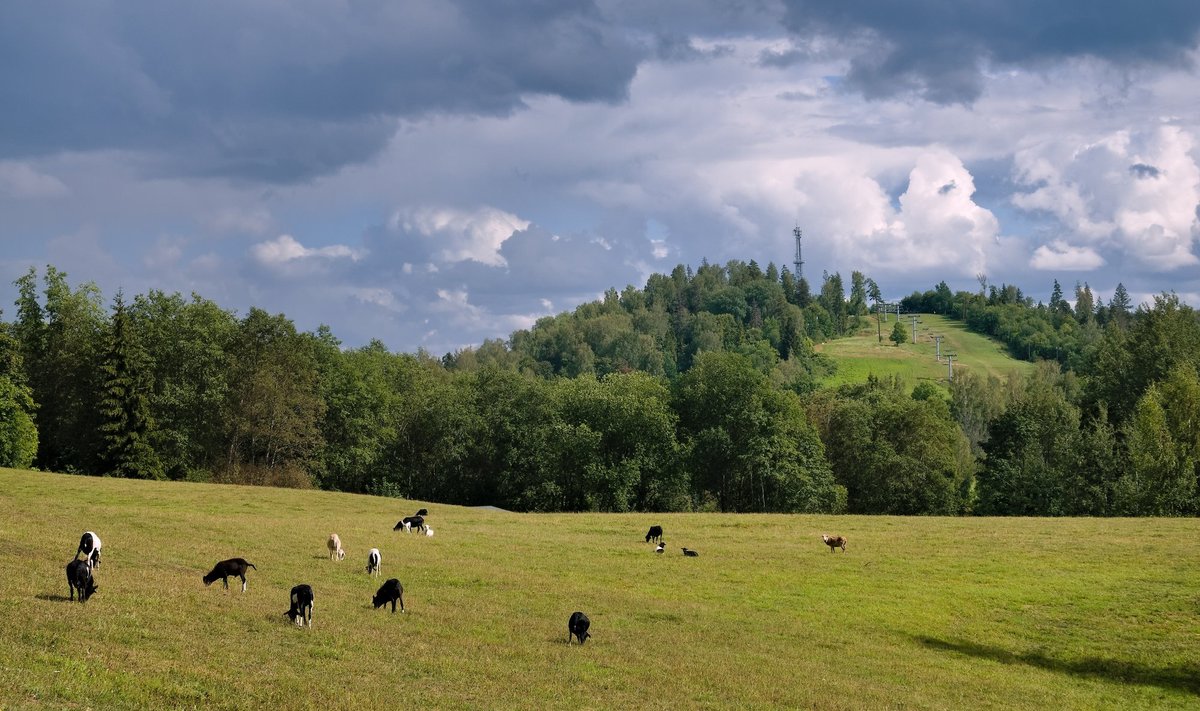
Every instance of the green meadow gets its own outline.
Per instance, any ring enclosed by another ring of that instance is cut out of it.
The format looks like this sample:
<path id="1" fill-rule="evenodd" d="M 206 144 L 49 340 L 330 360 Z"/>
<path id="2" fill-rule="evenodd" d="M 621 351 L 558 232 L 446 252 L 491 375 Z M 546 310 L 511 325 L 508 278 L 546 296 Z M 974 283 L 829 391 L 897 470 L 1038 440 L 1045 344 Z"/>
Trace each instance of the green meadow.
<path id="1" fill-rule="evenodd" d="M 125 480 L 0 470 L 0 708 L 516 708 L 539 709 L 819 708 L 823 709 L 1198 708 L 1200 701 L 1200 526 L 1195 519 L 1008 519 L 699 514 L 518 514 L 329 492 Z M 105 546 L 96 594 L 86 605 L 69 602 L 64 570 L 84 529 L 97 531 Z M 200 581 L 215 561 L 238 555 L 254 563 L 246 593 Z M 303 581 L 315 589 L 314 625 L 300 630 L 285 619 L 289 588 Z M 371 609 L 370 596 L 388 576 L 403 581 L 408 614 Z M 590 614 L 593 637 L 583 646 L 566 644 L 566 618 L 577 608 Z M 427 505 L 433 538 L 391 531 L 397 519 Z M 642 538 L 652 523 L 663 525 L 669 554 L 656 556 Z M 363 568 L 369 547 L 383 551 L 383 578 L 371 579 Z M 329 562 L 324 541 L 337 531 L 349 555 L 343 562 Z M 818 537 L 823 531 L 848 537 L 848 552 L 830 553 Z M 700 558 L 684 558 L 680 546 L 699 550 Z"/>
<path id="2" fill-rule="evenodd" d="M 887 322 L 880 323 L 884 341 L 879 342 L 877 325 L 873 316 L 863 318 L 861 328 L 852 335 L 817 344 L 816 351 L 837 361 L 837 372 L 822 382 L 823 387 L 863 382 L 872 374 L 877 377 L 898 376 L 912 386 L 923 379 L 944 385 L 949 372 L 945 357 L 939 362 L 936 357 L 937 350 L 933 336 L 944 336 L 940 352 L 955 354 L 953 365 L 956 372 L 967 370 L 986 376 L 991 375 L 1003 378 L 1013 372 L 1027 372 L 1033 368 L 1031 363 L 1013 358 L 1000 343 L 985 336 L 968 331 L 963 322 L 934 314 L 921 314 L 918 318 L 916 343 L 912 342 L 911 320 L 906 316 L 901 317 L 910 338 L 899 347 L 888 339 L 896 322 L 893 314 Z"/>

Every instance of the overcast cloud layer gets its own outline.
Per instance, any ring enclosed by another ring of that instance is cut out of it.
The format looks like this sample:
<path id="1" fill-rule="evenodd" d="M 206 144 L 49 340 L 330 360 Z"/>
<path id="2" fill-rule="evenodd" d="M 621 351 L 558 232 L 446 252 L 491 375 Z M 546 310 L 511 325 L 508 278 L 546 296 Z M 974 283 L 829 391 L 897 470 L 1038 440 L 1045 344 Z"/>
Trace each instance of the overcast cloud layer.
<path id="1" fill-rule="evenodd" d="M 0 4 L 0 301 L 11 318 L 14 279 L 32 265 L 52 264 L 106 292 L 195 291 L 243 314 L 252 305 L 287 314 L 306 330 L 326 322 L 348 346 L 378 338 L 394 349 L 445 352 L 509 332 L 683 262 L 746 260 L 791 264 L 793 225 L 804 228 L 805 275 L 818 287 L 821 271 L 865 271 L 895 298 L 945 279 L 955 289 L 976 289 L 978 273 L 1046 299 L 1056 278 L 1070 295 L 1075 282 L 1088 282 L 1105 301 L 1120 280 L 1139 301 L 1166 289 L 1200 305 L 1200 4 L 1187 0 L 1042 3 L 1024 0 L 1001 3 L 633 0 L 219 1 L 184 3 L 92 1 Z"/>

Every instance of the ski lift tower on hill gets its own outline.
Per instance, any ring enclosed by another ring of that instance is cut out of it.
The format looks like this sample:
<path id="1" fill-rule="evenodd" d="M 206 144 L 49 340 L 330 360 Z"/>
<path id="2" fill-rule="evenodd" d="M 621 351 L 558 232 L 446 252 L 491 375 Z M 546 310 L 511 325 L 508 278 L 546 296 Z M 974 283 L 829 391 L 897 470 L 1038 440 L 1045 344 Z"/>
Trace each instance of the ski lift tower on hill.
<path id="1" fill-rule="evenodd" d="M 946 353 L 945 356 L 947 361 L 948 371 L 948 382 L 953 382 L 953 361 L 956 356 L 957 358 L 957 353 Z"/>

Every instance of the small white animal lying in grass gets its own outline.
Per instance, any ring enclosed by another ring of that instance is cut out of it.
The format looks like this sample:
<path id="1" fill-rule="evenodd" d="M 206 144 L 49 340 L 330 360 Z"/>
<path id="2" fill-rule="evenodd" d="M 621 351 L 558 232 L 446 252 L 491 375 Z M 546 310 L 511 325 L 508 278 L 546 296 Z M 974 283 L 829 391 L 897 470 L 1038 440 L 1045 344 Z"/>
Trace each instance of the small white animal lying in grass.
<path id="1" fill-rule="evenodd" d="M 431 537 L 435 534 L 434 533 L 432 528 L 426 527 L 426 535 L 427 537 Z"/>

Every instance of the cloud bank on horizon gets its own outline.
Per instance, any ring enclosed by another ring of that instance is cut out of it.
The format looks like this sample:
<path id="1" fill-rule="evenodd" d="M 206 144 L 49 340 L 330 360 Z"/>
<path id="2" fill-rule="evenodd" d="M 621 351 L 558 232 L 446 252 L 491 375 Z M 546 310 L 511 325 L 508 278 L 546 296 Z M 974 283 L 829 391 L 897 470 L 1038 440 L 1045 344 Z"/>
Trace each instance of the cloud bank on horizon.
<path id="1" fill-rule="evenodd" d="M 793 225 L 804 228 L 805 275 L 863 270 L 895 297 L 947 280 L 953 288 L 975 288 L 978 273 L 1045 299 L 1053 282 L 1087 282 L 1105 299 L 1120 281 L 1140 300 L 1166 289 L 1200 305 L 1200 111 L 1200 5 L 1189 1 L 1082 3 L 817 2 L 798 0 L 569 0 L 508 2 L 495 0 L 217 1 L 165 5 L 147 0 L 72 2 L 0 4 L 0 303 L 13 303 L 11 281 L 32 266 L 50 263 L 106 291 L 194 291 L 242 314 L 252 305 L 285 313 L 307 330 L 325 322 L 349 346 L 377 337 L 393 349 L 443 352 L 497 337 L 678 264 L 737 259 L 791 263 Z"/>

